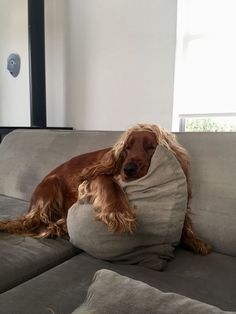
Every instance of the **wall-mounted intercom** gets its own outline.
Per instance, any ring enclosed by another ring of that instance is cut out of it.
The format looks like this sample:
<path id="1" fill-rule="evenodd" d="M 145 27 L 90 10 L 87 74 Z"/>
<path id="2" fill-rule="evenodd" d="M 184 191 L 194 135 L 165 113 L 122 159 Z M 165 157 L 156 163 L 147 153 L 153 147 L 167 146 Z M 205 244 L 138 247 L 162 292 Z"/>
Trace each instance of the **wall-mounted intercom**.
<path id="1" fill-rule="evenodd" d="M 7 60 L 7 69 L 13 77 L 17 77 L 20 71 L 20 56 L 17 54 L 13 53 L 11 54 L 10 54 Z"/>

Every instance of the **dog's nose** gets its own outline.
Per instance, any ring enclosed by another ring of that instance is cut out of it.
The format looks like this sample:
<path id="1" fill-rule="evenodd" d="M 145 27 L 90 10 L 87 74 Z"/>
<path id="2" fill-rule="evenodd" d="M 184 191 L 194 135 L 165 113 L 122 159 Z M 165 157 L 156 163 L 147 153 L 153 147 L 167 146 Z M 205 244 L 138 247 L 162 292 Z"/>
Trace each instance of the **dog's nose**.
<path id="1" fill-rule="evenodd" d="M 132 162 L 128 163 L 124 166 L 124 172 L 126 176 L 130 177 L 134 176 L 137 172 L 138 168 L 137 164 L 136 164 Z"/>

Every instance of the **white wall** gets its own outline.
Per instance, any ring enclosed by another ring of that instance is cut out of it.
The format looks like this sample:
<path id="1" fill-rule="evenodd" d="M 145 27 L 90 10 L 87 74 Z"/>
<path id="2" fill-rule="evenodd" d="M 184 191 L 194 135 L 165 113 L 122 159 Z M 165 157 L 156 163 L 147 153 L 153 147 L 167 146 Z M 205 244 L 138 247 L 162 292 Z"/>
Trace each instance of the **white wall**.
<path id="1" fill-rule="evenodd" d="M 28 33 L 27 0 L 1 0 L 0 7 L 0 126 L 26 126 L 30 125 L 30 107 L 29 84 L 29 71 L 28 48 Z M 7 59 L 10 53 L 18 53 L 21 58 L 21 70 L 19 75 L 15 78 L 12 77 L 7 70 Z"/>
<path id="2" fill-rule="evenodd" d="M 47 114 L 48 126 L 72 126 L 79 129 L 124 129 L 133 124 L 139 122 L 158 123 L 171 130 L 173 102 L 173 87 L 176 32 L 176 0 L 46 0 L 45 5 L 46 46 Z M 27 0 L 1 0 L 0 11 L 0 125 L 30 125 L 29 65 L 28 58 Z M 22 62 L 20 75 L 16 78 L 11 77 L 6 68 L 6 62 L 8 55 L 12 52 L 20 53 Z"/>
<path id="3" fill-rule="evenodd" d="M 170 130 L 172 119 L 174 68 L 176 33 L 176 1 L 169 0 L 66 0 L 66 47 L 65 56 L 66 60 L 65 67 L 65 125 L 83 129 L 124 129 L 133 124 L 139 122 L 158 123 Z"/>

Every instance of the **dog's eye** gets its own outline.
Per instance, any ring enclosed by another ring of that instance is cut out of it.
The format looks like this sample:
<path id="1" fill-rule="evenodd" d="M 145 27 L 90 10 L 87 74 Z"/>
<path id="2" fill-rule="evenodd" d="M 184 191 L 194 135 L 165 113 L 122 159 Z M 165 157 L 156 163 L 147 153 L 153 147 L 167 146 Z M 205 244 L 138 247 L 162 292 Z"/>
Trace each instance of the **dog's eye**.
<path id="1" fill-rule="evenodd" d="M 135 141 L 133 138 L 131 138 L 126 142 L 125 147 L 125 149 L 128 150 L 132 149 L 133 146 Z"/>
<path id="2" fill-rule="evenodd" d="M 151 144 L 147 144 L 146 146 L 145 144 L 145 150 L 149 151 L 154 150 L 156 149 L 156 145 Z"/>
<path id="3" fill-rule="evenodd" d="M 130 150 L 131 149 L 131 145 L 127 144 L 125 147 L 126 150 Z"/>

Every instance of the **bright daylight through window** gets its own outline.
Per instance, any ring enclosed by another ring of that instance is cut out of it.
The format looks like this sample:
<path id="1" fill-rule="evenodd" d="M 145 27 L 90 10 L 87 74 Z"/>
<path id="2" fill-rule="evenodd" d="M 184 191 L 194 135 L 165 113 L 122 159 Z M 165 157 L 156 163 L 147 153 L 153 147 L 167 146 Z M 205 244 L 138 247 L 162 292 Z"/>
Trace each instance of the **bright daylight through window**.
<path id="1" fill-rule="evenodd" d="M 174 131 L 236 131 L 236 20 L 235 16 L 236 12 L 236 0 L 178 0 L 178 6 L 177 39 L 176 62 L 173 126 Z"/>

